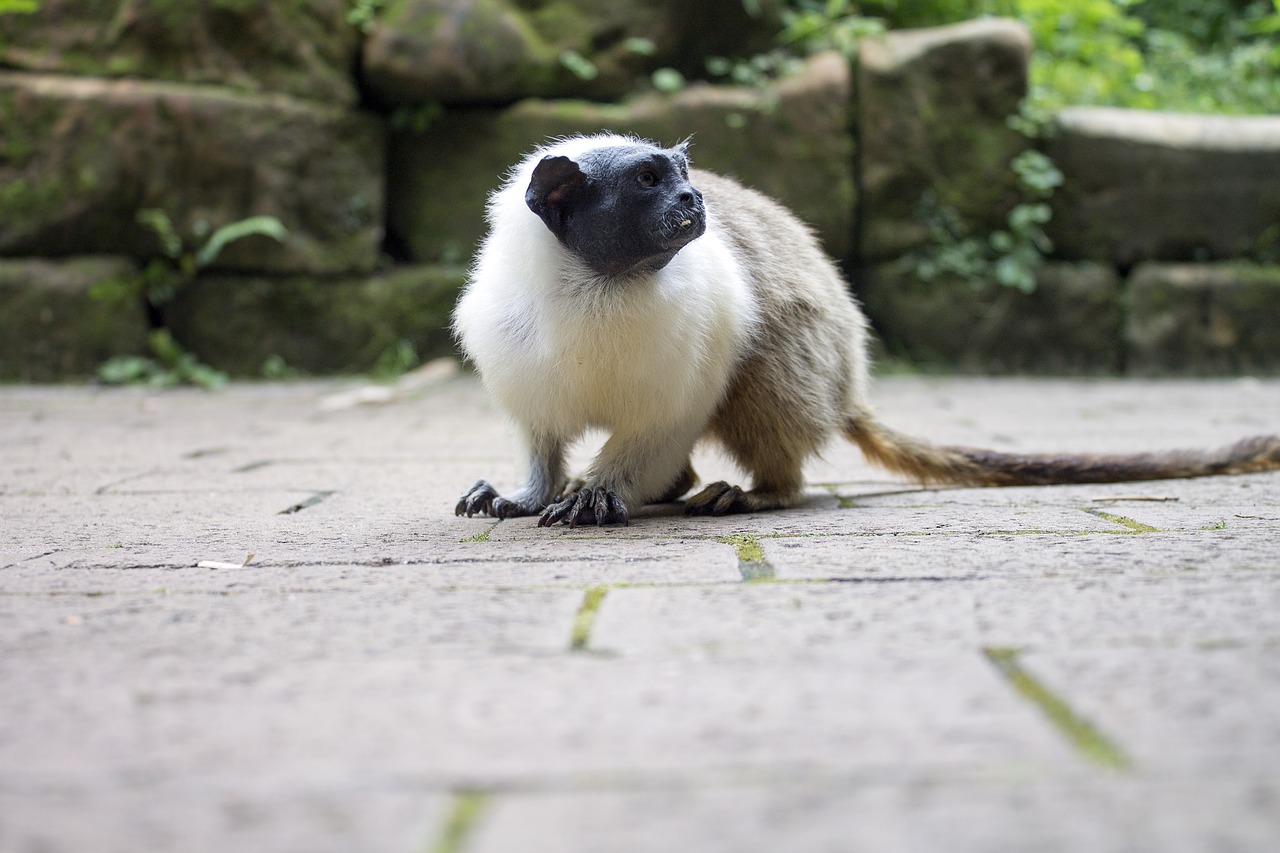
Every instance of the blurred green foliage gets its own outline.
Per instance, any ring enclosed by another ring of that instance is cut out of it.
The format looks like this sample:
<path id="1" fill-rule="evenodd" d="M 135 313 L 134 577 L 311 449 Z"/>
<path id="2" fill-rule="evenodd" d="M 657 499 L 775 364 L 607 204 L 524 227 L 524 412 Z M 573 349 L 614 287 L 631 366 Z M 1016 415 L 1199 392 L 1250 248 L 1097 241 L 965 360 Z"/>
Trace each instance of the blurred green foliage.
<path id="1" fill-rule="evenodd" d="M 95 299 L 114 301 L 142 297 L 155 309 L 172 300 L 179 290 L 190 285 L 204 269 L 213 263 L 227 246 L 246 237 L 261 236 L 282 242 L 289 236 L 286 227 L 274 216 L 253 216 L 227 224 L 215 229 L 203 222 L 197 223 L 190 237 L 184 238 L 164 210 L 150 208 L 138 211 L 136 221 L 155 235 L 159 249 L 158 256 L 150 261 L 134 284 L 104 283 L 90 292 Z M 227 383 L 226 374 L 202 363 L 190 353 L 164 328 L 156 328 L 147 336 L 151 356 L 131 355 L 112 357 L 98 368 L 98 379 L 106 385 L 143 384 L 159 387 L 187 384 L 213 390 Z"/>
<path id="2" fill-rule="evenodd" d="M 1044 112 L 1068 105 L 1103 105 L 1196 112 L 1243 113 L 1280 113 L 1280 0 L 861 0 L 789 0 L 779 41 L 786 51 L 802 54 L 835 47 L 851 54 L 860 38 L 884 29 L 941 25 L 984 16 L 1001 16 L 1020 20 L 1030 28 L 1036 47 L 1030 70 L 1030 110 Z M 722 60 L 712 71 L 726 73 Z M 767 64 L 770 68 L 780 64 L 774 57 Z"/>

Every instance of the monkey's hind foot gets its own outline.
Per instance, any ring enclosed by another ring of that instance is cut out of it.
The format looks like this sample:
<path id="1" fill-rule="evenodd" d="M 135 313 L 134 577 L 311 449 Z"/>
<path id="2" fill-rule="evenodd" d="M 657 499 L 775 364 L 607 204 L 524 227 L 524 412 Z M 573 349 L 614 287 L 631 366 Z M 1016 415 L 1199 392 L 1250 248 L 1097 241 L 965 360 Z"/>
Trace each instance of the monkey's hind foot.
<path id="1" fill-rule="evenodd" d="M 478 513 L 501 519 L 532 515 L 541 509 L 540 505 L 530 506 L 520 501 L 503 498 L 486 480 L 480 480 L 461 497 L 455 508 L 455 515 L 460 516 L 464 515 L 469 518 Z"/>
<path id="2" fill-rule="evenodd" d="M 795 504 L 797 495 L 789 493 L 756 490 L 746 491 L 723 480 L 709 485 L 686 501 L 685 512 L 687 516 L 707 515 L 720 516 L 783 508 Z"/>
<path id="3" fill-rule="evenodd" d="M 629 524 L 629 514 L 626 505 L 618 495 L 611 490 L 599 486 L 581 488 L 566 495 L 560 500 L 547 507 L 538 522 L 540 527 L 548 527 L 563 521 L 573 529 L 580 523 L 601 525 L 619 523 L 625 525 Z"/>

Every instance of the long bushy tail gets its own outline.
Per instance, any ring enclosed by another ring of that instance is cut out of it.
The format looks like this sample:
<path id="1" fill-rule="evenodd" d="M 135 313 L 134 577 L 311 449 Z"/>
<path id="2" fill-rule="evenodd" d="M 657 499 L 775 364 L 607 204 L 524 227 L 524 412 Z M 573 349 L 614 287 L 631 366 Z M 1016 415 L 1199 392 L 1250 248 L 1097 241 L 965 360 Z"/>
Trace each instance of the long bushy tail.
<path id="1" fill-rule="evenodd" d="M 1169 479 L 1248 473 L 1280 469 L 1280 435 L 1258 436 L 1243 439 L 1225 447 L 1208 450 L 1177 450 L 1126 455 L 1026 455 L 963 447 L 937 445 L 895 432 L 866 414 L 848 418 L 844 434 L 859 447 L 869 461 L 924 483 L 988 486 L 1036 485 L 1098 483 Z"/>

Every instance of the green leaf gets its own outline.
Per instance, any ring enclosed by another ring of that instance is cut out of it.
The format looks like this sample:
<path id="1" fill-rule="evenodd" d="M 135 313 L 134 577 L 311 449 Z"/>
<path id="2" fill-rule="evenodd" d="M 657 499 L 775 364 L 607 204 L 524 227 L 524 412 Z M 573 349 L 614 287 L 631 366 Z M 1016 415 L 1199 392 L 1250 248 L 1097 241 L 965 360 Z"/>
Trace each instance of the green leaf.
<path id="1" fill-rule="evenodd" d="M 214 231 L 195 257 L 196 269 L 202 269 L 213 263 L 225 247 L 231 243 L 252 235 L 260 235 L 272 238 L 281 243 L 287 238 L 288 232 L 284 225 L 275 217 L 262 215 L 249 217 L 221 227 Z"/>
<path id="2" fill-rule="evenodd" d="M 590 81 L 598 77 L 598 69 L 593 62 L 578 52 L 570 49 L 562 52 L 559 57 L 560 63 L 581 80 Z"/>
<path id="3" fill-rule="evenodd" d="M 651 39 L 642 37 L 631 37 L 624 40 L 624 47 L 630 52 L 638 55 L 649 56 L 654 56 L 657 51 L 657 46 Z"/>
<path id="4" fill-rule="evenodd" d="M 1014 287 L 1025 293 L 1030 293 L 1034 291 L 1036 286 L 1033 270 L 1014 255 L 1006 255 L 997 261 L 995 267 L 996 278 L 1002 285 Z"/>
<path id="5" fill-rule="evenodd" d="M 151 230 L 160 239 L 162 251 L 167 258 L 176 259 L 182 254 L 182 242 L 173 226 L 172 222 L 164 210 L 153 208 L 138 210 L 135 218 L 138 223 Z"/>
<path id="6" fill-rule="evenodd" d="M 12 13 L 25 14 L 31 14 L 39 11 L 39 0 L 0 0 L 0 14 Z"/>
<path id="7" fill-rule="evenodd" d="M 97 379 L 107 385 L 122 385 L 133 384 L 146 380 L 157 371 L 158 367 L 152 359 L 139 356 L 128 355 L 112 357 L 100 365 L 97 371 Z"/>
<path id="8" fill-rule="evenodd" d="M 678 70 L 670 68 L 660 68 L 653 72 L 651 80 L 655 88 L 667 94 L 673 94 L 683 89 L 687 83 L 684 77 Z"/>

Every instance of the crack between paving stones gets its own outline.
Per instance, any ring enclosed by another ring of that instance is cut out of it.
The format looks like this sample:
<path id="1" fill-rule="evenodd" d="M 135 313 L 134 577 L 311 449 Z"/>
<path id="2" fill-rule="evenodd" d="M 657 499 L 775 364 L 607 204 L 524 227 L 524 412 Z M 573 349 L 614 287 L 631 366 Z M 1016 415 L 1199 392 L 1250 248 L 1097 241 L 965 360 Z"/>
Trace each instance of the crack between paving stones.
<path id="1" fill-rule="evenodd" d="M 1136 534 L 1156 533 L 1161 531 L 1157 528 L 1144 524 L 1133 519 L 1094 508 L 1085 508 L 1081 511 L 1125 528 L 1127 533 Z"/>
<path id="2" fill-rule="evenodd" d="M 276 514 L 284 515 L 295 514 L 320 503 L 337 492 L 333 490 L 322 490 L 314 493 L 311 496 L 280 511 Z"/>
<path id="3" fill-rule="evenodd" d="M 15 568 L 31 561 L 53 556 L 61 552 L 58 550 L 52 550 L 19 559 L 11 563 L 7 563 L 0 567 L 0 570 Z"/>
<path id="4" fill-rule="evenodd" d="M 1084 717 L 1071 708 L 1069 704 L 1031 674 L 1020 662 L 1021 649 L 984 647 L 983 654 L 1015 692 L 1035 706 L 1080 755 L 1095 764 L 1114 771 L 1127 771 L 1133 767 L 1122 750 Z"/>
<path id="5" fill-rule="evenodd" d="M 127 476 L 100 486 L 94 492 L 95 495 L 100 495 L 113 494 L 116 488 L 127 483 L 143 479 L 158 473 L 162 470 L 157 467 L 143 472 Z"/>
<path id="6" fill-rule="evenodd" d="M 587 651 L 598 610 L 609 590 L 609 586 L 593 586 L 586 589 L 583 596 L 582 602 L 575 614 L 571 630 L 570 651 Z"/>
<path id="7" fill-rule="evenodd" d="M 770 562 L 766 559 L 758 537 L 746 535 L 736 535 L 717 538 L 713 540 L 732 547 L 737 558 L 739 571 L 743 580 L 747 582 L 767 582 L 776 580 L 776 571 Z"/>

